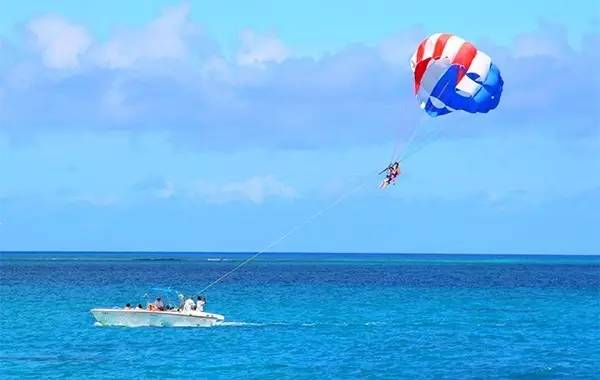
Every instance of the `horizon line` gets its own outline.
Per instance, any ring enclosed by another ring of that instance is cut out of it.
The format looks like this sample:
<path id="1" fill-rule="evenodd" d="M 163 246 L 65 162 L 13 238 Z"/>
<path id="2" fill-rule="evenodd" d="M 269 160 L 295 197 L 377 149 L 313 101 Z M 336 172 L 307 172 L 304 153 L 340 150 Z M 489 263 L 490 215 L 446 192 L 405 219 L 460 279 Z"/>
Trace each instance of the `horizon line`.
<path id="1" fill-rule="evenodd" d="M 483 253 L 430 252 L 351 252 L 337 251 L 333 252 L 315 251 L 273 251 L 271 252 L 263 252 L 259 255 L 280 254 L 302 254 L 315 255 L 324 254 L 357 255 L 471 255 L 475 256 L 480 255 L 507 256 L 600 256 L 600 253 Z M 0 255 L 9 253 L 22 254 L 34 254 L 38 253 L 57 254 L 74 254 L 78 253 L 85 254 L 175 254 L 213 254 L 217 255 L 221 254 L 228 255 L 255 254 L 258 252 L 256 251 L 172 251 L 158 250 L 154 251 L 146 250 L 0 250 Z"/>

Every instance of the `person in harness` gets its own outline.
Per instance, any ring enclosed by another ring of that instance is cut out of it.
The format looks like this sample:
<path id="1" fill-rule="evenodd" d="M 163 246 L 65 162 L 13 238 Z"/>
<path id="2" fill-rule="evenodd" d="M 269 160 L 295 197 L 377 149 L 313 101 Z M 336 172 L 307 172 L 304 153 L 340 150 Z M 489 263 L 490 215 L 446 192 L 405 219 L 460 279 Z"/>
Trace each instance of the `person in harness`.
<path id="1" fill-rule="evenodd" d="M 391 184 L 395 184 L 396 179 L 401 173 L 399 162 L 396 161 L 388 166 L 384 171 L 388 171 L 387 172 L 386 176 L 380 185 L 380 188 L 384 189 L 385 188 L 389 185 Z"/>

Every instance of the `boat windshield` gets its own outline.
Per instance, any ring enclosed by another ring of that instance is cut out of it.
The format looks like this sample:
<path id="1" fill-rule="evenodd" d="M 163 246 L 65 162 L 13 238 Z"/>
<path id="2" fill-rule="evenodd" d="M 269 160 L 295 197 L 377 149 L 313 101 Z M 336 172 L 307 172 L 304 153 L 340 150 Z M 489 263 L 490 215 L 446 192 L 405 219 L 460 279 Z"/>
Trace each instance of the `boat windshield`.
<path id="1" fill-rule="evenodd" d="M 159 298 L 162 302 L 165 310 L 175 309 L 179 308 L 182 304 L 184 299 L 184 295 L 180 292 L 175 289 L 168 287 L 169 288 L 154 287 L 144 294 L 145 303 L 143 304 L 144 308 L 153 303 Z"/>

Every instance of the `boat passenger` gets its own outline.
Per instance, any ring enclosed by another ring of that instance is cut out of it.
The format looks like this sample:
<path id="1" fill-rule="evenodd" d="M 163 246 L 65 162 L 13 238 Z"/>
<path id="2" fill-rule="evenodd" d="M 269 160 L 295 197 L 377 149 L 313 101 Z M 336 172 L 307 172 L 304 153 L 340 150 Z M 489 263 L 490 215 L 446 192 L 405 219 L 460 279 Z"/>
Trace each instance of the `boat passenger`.
<path id="1" fill-rule="evenodd" d="M 163 311 L 164 309 L 164 305 L 160 297 L 157 297 L 155 302 L 154 303 L 155 308 L 160 311 Z"/>
<path id="2" fill-rule="evenodd" d="M 124 310 L 130 310 L 131 308 L 131 304 L 129 303 L 127 303 L 124 308 Z"/>
<path id="3" fill-rule="evenodd" d="M 143 310 L 143 308 L 141 304 L 138 304 L 135 308 L 135 310 Z"/>
<path id="4" fill-rule="evenodd" d="M 188 297 L 184 303 L 183 310 L 185 312 L 190 312 L 195 309 L 195 304 L 192 298 L 190 297 Z"/>
<path id="5" fill-rule="evenodd" d="M 203 312 L 206 301 L 204 296 L 199 295 L 197 298 L 196 307 L 196 311 L 201 312 Z"/>

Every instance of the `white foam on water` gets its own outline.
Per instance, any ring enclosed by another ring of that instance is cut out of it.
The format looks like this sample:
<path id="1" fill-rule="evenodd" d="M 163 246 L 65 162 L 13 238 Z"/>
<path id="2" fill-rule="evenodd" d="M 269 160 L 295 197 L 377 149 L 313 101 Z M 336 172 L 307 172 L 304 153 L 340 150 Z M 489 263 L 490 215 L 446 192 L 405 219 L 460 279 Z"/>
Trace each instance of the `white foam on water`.
<path id="1" fill-rule="evenodd" d="M 311 322 L 300 323 L 278 322 L 254 322 L 232 321 L 224 321 L 211 326 L 184 325 L 174 326 L 169 325 L 157 326 L 141 325 L 137 324 L 128 325 L 122 324 L 117 327 L 126 327 L 130 328 L 141 327 L 203 327 L 256 327 L 279 326 L 290 326 L 313 327 L 327 325 L 332 326 L 343 327 L 351 325 L 343 322 L 339 323 L 331 323 L 327 324 Z M 363 324 L 365 326 L 383 326 L 388 324 L 383 321 L 370 321 Z M 95 321 L 94 326 L 106 326 Z"/>
<path id="2" fill-rule="evenodd" d="M 262 323 L 249 322 L 231 321 L 227 321 L 225 322 L 220 323 L 216 326 L 222 326 L 237 327 L 256 326 L 264 326 L 268 324 Z"/>
<path id="3" fill-rule="evenodd" d="M 380 321 L 374 321 L 370 322 L 366 322 L 365 325 L 368 326 L 381 326 L 386 325 L 386 322 Z"/>
<path id="4" fill-rule="evenodd" d="M 277 326 L 289 326 L 298 325 L 297 323 L 281 322 L 274 321 L 270 322 L 252 322 L 232 321 L 224 321 L 226 322 L 219 323 L 218 326 L 239 327 L 254 327 Z"/>

